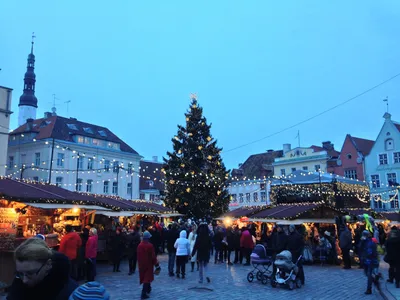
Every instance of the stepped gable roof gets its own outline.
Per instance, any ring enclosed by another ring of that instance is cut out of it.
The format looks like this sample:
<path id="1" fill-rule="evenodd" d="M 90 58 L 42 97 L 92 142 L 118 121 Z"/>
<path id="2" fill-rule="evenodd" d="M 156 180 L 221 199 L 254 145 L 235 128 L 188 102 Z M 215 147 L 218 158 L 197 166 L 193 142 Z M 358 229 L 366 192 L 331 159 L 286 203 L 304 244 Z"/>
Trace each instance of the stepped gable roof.
<path id="1" fill-rule="evenodd" d="M 74 118 L 67 118 L 59 116 L 49 116 L 48 118 L 44 118 L 33 120 L 22 125 L 10 133 L 10 135 L 14 135 L 31 132 L 36 133 L 35 139 L 39 140 L 52 138 L 70 142 L 75 142 L 72 136 L 79 135 L 120 144 L 120 149 L 122 152 L 126 152 L 134 154 L 139 154 L 137 152 L 112 132 L 108 128 L 92 124 L 79 121 Z"/>

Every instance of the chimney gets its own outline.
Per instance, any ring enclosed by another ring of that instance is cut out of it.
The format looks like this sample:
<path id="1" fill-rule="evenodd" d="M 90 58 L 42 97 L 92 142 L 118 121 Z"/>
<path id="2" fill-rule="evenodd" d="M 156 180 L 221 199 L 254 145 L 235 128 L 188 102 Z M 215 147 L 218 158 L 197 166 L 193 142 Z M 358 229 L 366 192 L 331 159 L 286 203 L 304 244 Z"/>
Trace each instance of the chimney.
<path id="1" fill-rule="evenodd" d="M 33 123 L 34 119 L 30 118 L 26 120 L 27 127 L 27 131 L 31 131 L 33 128 Z"/>
<path id="2" fill-rule="evenodd" d="M 238 166 L 238 168 L 241 168 L 243 164 L 244 163 L 239 163 Z"/>
<path id="3" fill-rule="evenodd" d="M 46 119 L 51 117 L 52 115 L 52 113 L 50 112 L 45 112 L 44 114 L 44 118 L 46 118 Z"/>
<path id="4" fill-rule="evenodd" d="M 283 152 L 284 154 L 290 151 L 291 151 L 291 144 L 283 144 Z"/>
<path id="5" fill-rule="evenodd" d="M 158 162 L 158 156 L 153 156 L 152 158 L 153 162 Z"/>
<path id="6" fill-rule="evenodd" d="M 334 145 L 330 142 L 332 141 L 326 141 L 322 143 L 323 148 L 328 151 L 332 150 L 334 149 Z"/>

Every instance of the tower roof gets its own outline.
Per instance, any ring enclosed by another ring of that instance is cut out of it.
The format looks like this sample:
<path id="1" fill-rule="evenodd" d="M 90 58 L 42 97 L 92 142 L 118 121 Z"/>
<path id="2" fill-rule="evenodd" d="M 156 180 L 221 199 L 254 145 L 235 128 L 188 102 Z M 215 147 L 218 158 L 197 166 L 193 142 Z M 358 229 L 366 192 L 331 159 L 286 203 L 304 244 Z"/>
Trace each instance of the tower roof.
<path id="1" fill-rule="evenodd" d="M 36 76 L 34 72 L 35 59 L 35 55 L 33 53 L 34 40 L 32 39 L 36 36 L 32 35 L 31 50 L 30 54 L 28 55 L 27 64 L 27 70 L 24 77 L 24 86 L 23 93 L 20 98 L 19 105 L 20 106 L 31 106 L 37 108 L 37 103 L 38 101 L 35 95 L 35 88 Z"/>

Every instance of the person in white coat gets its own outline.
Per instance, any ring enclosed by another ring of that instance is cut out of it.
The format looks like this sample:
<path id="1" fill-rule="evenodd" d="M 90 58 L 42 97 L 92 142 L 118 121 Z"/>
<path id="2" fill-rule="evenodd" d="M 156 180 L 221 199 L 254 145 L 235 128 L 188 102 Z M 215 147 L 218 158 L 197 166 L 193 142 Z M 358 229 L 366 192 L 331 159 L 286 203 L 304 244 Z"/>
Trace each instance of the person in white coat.
<path id="1" fill-rule="evenodd" d="M 197 226 L 194 224 L 192 228 L 192 230 L 189 235 L 190 251 L 190 253 L 192 253 L 196 241 L 197 235 L 196 230 L 197 232 Z M 195 255 L 191 257 L 191 272 L 195 271 L 194 270 L 195 263 L 197 262 L 197 272 L 199 269 L 199 264 L 197 260 L 197 252 Z"/>
<path id="2" fill-rule="evenodd" d="M 177 278 L 180 278 L 180 274 L 182 275 L 182 279 L 186 278 L 185 277 L 185 270 L 186 264 L 190 255 L 190 244 L 188 238 L 187 240 L 187 235 L 186 230 L 182 230 L 180 233 L 180 238 L 177 239 L 174 245 L 174 246 L 177 250 L 176 251 L 176 274 Z"/>

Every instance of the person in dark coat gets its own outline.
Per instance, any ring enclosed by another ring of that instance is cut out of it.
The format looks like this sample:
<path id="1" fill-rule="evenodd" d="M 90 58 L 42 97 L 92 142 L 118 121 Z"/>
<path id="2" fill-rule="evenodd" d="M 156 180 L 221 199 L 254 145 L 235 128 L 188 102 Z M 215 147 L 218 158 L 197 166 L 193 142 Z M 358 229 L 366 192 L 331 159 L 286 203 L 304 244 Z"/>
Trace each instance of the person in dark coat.
<path id="1" fill-rule="evenodd" d="M 149 231 L 152 236 L 150 239 L 150 242 L 153 244 L 155 251 L 156 256 L 158 256 L 160 252 L 161 240 L 161 235 L 159 229 L 158 229 L 155 224 Z"/>
<path id="2" fill-rule="evenodd" d="M 363 244 L 364 248 L 362 250 L 364 254 L 363 255 L 364 259 L 363 260 L 364 272 L 368 279 L 367 284 L 367 289 L 365 294 L 372 294 L 372 283 L 378 284 L 375 277 L 374 279 L 374 270 L 378 268 L 379 266 L 378 254 L 377 249 L 377 245 L 372 238 L 372 234 L 368 230 L 364 230 L 362 234 L 362 238 L 360 238 L 366 242 Z"/>
<path id="3" fill-rule="evenodd" d="M 287 250 L 291 252 L 292 256 L 292 260 L 294 264 L 295 263 L 297 262 L 298 270 L 298 275 L 303 285 L 304 285 L 305 281 L 304 268 L 303 270 L 302 260 L 296 262 L 303 253 L 304 249 L 304 240 L 302 235 L 298 233 L 294 225 L 290 225 L 289 228 L 289 237 L 288 235 L 286 246 L 287 246 Z"/>
<path id="4" fill-rule="evenodd" d="M 204 276 L 209 284 L 211 279 L 205 275 L 206 269 L 210 259 L 210 254 L 212 246 L 212 242 L 207 224 L 202 223 L 204 224 L 200 224 L 197 230 L 197 236 L 195 244 L 193 250 L 191 254 L 193 257 L 197 252 L 197 259 L 199 263 L 199 283 L 203 283 Z"/>
<path id="5" fill-rule="evenodd" d="M 125 248 L 125 244 L 124 237 L 121 233 L 121 229 L 117 228 L 115 236 L 111 238 L 111 249 L 112 247 L 111 253 L 111 257 L 113 264 L 113 272 L 121 272 L 120 269 L 120 264 Z"/>
<path id="6" fill-rule="evenodd" d="M 223 261 L 223 255 L 222 248 L 223 234 L 222 230 L 219 226 L 215 229 L 215 233 L 213 239 L 215 250 L 214 263 L 216 264 Z"/>
<path id="7" fill-rule="evenodd" d="M 340 234 L 339 239 L 339 245 L 341 249 L 343 257 L 344 267 L 344 269 L 351 269 L 351 263 L 350 252 L 352 245 L 352 236 L 350 230 L 346 227 L 348 226 L 344 226 Z"/>
<path id="8" fill-rule="evenodd" d="M 32 300 L 38 299 L 45 300 L 68 300 L 69 297 L 78 286 L 76 282 L 71 279 L 69 275 L 69 261 L 66 256 L 58 252 L 50 250 L 44 240 L 37 238 L 30 238 L 22 243 L 15 251 L 16 272 L 16 276 L 12 283 L 7 296 L 7 300 Z"/>
<path id="9" fill-rule="evenodd" d="M 128 234 L 126 238 L 127 242 L 128 256 L 129 267 L 129 271 L 128 275 L 130 275 L 134 274 L 136 270 L 137 256 L 137 248 L 140 243 L 141 242 L 139 233 L 133 229 L 130 229 Z"/>
<path id="10" fill-rule="evenodd" d="M 275 232 L 275 228 L 273 233 L 272 240 L 273 246 L 272 244 L 273 251 L 272 249 L 273 256 L 273 260 L 275 260 L 276 255 L 283 251 L 287 248 L 287 243 L 288 237 L 283 230 L 282 227 L 278 226 Z M 273 265 L 273 269 L 272 278 L 274 278 L 277 270 L 277 269 L 274 263 Z"/>
<path id="11" fill-rule="evenodd" d="M 228 265 L 233 265 L 233 263 L 231 261 L 231 254 L 235 249 L 235 234 L 232 227 L 228 227 L 227 230 L 227 235 L 226 239 L 227 245 L 227 257 Z"/>
<path id="12" fill-rule="evenodd" d="M 179 237 L 178 223 L 173 223 L 168 231 L 167 236 L 167 241 L 168 261 L 168 268 L 169 276 L 172 277 L 174 276 L 174 268 L 176 256 L 176 249 L 174 246 L 175 242 Z"/>
<path id="13" fill-rule="evenodd" d="M 400 288 L 400 232 L 396 226 L 392 227 L 390 232 L 388 238 L 385 243 L 386 253 L 385 260 L 389 265 L 389 277 L 387 281 L 392 284 L 395 280 L 396 288 Z"/>
<path id="14" fill-rule="evenodd" d="M 89 229 L 84 227 L 80 236 L 82 241 L 82 244 L 78 251 L 78 280 L 80 280 L 84 279 L 86 275 L 85 260 L 86 245 L 89 237 Z"/>
<path id="15" fill-rule="evenodd" d="M 240 242 L 241 232 L 237 226 L 235 226 L 233 233 L 233 246 L 235 253 L 234 260 L 234 264 L 236 264 L 240 262 L 238 261 L 242 261 L 241 255 Z"/>

